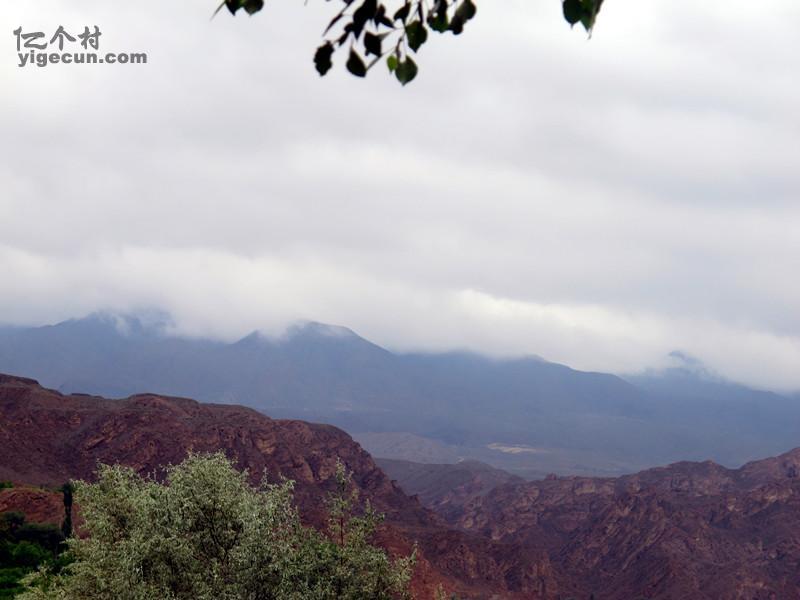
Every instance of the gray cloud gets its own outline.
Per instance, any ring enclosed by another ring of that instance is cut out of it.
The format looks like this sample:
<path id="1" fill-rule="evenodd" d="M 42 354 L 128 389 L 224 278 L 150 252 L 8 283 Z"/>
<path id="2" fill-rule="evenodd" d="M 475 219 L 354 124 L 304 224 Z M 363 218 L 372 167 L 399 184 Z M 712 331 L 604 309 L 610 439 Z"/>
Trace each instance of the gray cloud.
<path id="1" fill-rule="evenodd" d="M 687 350 L 730 378 L 769 388 L 800 389 L 800 181 L 797 59 L 800 43 L 789 26 L 800 18 L 800 10 L 788 0 L 747 3 L 617 0 L 608 4 L 591 42 L 562 24 L 558 2 L 485 2 L 461 39 L 435 37 L 422 49 L 420 78 L 405 89 L 379 71 L 360 82 L 338 69 L 321 81 L 309 60 L 332 5 L 274 2 L 255 18 L 209 18 L 211 5 L 202 2 L 72 3 L 52 0 L 3 7 L 7 32 L 0 61 L 0 124 L 7 142 L 0 150 L 0 321 L 37 324 L 101 309 L 124 310 L 155 306 L 172 312 L 179 332 L 234 337 L 256 328 L 277 331 L 292 319 L 309 318 L 348 325 L 377 342 L 398 349 L 467 347 L 496 354 L 534 353 L 581 368 L 630 372 L 659 362 L 673 349 Z M 105 50 L 148 51 L 147 66 L 16 67 L 11 29 L 79 28 L 100 24 Z"/>

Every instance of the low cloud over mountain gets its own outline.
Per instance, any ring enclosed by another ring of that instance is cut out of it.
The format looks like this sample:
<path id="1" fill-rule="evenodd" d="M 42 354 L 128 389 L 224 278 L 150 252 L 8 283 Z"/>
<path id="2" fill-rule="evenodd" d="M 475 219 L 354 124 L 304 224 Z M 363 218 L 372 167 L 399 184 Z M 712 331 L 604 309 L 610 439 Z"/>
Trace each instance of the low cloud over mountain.
<path id="1" fill-rule="evenodd" d="M 537 358 L 497 359 L 469 353 L 400 354 L 387 351 L 346 328 L 311 322 L 298 324 L 279 337 L 253 333 L 233 343 L 172 335 L 164 315 L 151 315 L 146 319 L 99 314 L 40 328 L 9 328 L 0 331 L 0 370 L 30 376 L 64 392 L 87 392 L 119 397 L 146 391 L 251 406 L 273 417 L 291 417 L 336 424 L 348 430 L 378 456 L 439 462 L 468 458 L 479 459 L 532 478 L 549 473 L 614 474 L 678 460 L 711 458 L 731 466 L 788 450 L 800 440 L 800 404 L 795 399 L 730 383 L 682 357 L 674 368 L 623 378 L 614 375 L 579 371 Z"/>

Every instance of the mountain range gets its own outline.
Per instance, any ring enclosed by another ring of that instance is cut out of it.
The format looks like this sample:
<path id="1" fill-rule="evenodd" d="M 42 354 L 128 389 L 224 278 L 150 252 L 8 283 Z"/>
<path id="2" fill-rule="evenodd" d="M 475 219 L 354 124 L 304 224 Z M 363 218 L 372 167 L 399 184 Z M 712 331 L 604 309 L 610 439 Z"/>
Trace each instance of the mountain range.
<path id="1" fill-rule="evenodd" d="M 378 462 L 404 489 L 421 491 L 420 497 L 454 528 L 513 546 L 522 555 L 544 551 L 551 561 L 558 583 L 557 598 L 592 598 L 605 600 L 656 599 L 730 600 L 776 600 L 800 597 L 800 448 L 776 457 L 751 462 L 738 469 L 728 469 L 713 462 L 682 462 L 616 478 L 552 477 L 536 481 L 519 481 L 479 464 L 427 465 Z"/>
<path id="2" fill-rule="evenodd" d="M 255 332 L 233 343 L 172 335 L 165 327 L 131 316 L 97 314 L 44 327 L 8 327 L 0 329 L 0 370 L 32 377 L 62 392 L 84 392 L 119 398 L 145 391 L 166 395 L 191 397 L 202 401 L 246 405 L 275 417 L 330 423 L 345 429 L 375 456 L 435 463 L 477 459 L 531 479 L 549 474 L 616 475 L 674 461 L 711 459 L 728 466 L 787 451 L 800 440 L 800 402 L 795 398 L 752 389 L 720 379 L 679 354 L 674 368 L 625 377 L 602 373 L 583 372 L 536 357 L 497 359 L 466 352 L 430 353 L 393 353 L 368 341 L 346 328 L 310 322 L 291 327 L 283 336 L 271 337 Z"/>
<path id="3" fill-rule="evenodd" d="M 189 399 L 141 393 L 118 401 L 85 394 L 66 395 L 44 388 L 32 379 L 0 374 L 0 480 L 10 480 L 16 485 L 10 490 L 0 490 L 0 510 L 22 511 L 29 519 L 54 520 L 63 516 L 59 494 L 42 495 L 72 479 L 91 480 L 99 463 L 128 465 L 143 475 L 161 475 L 165 465 L 179 463 L 189 452 L 225 452 L 240 469 L 247 469 L 255 485 L 265 473 L 272 482 L 284 477 L 294 481 L 294 501 L 306 523 L 322 528 L 326 518 L 325 495 L 336 487 L 335 470 L 339 459 L 351 473 L 362 503 L 368 501 L 386 517 L 377 540 L 391 552 L 408 555 L 417 544 L 419 559 L 413 586 L 418 598 L 432 598 L 438 584 L 469 598 L 487 598 L 499 593 L 508 598 L 539 596 L 545 588 L 555 590 L 557 585 L 546 557 L 542 552 L 516 556 L 511 546 L 447 526 L 438 516 L 404 493 L 346 433 L 332 426 L 293 420 L 275 420 L 249 408 L 232 405 L 202 404 Z"/>
<path id="4" fill-rule="evenodd" d="M 242 406 L 203 404 L 188 399 L 141 393 L 118 401 L 84 394 L 64 395 L 25 378 L 0 374 L 0 478 L 13 480 L 14 488 L 0 490 L 0 510 L 22 510 L 31 521 L 60 519 L 59 494 L 31 484 L 57 485 L 72 478 L 91 479 L 97 462 L 128 464 L 139 472 L 158 475 L 165 464 L 178 462 L 190 451 L 223 451 L 256 479 L 264 471 L 273 479 L 283 475 L 296 481 L 295 500 L 305 521 L 317 526 L 324 521 L 324 494 L 332 488 L 337 457 L 350 469 L 361 497 L 387 516 L 377 541 L 391 552 L 407 554 L 416 543 L 419 559 L 413 583 L 415 598 L 430 599 L 439 585 L 465 599 L 525 600 L 681 600 L 775 600 L 800 596 L 800 449 L 730 470 L 713 462 L 683 462 L 615 478 L 557 477 L 531 482 L 473 461 L 447 466 L 375 461 L 350 436 L 335 427 L 294 420 L 276 420 Z M 407 494 L 418 490 L 419 498 Z"/>

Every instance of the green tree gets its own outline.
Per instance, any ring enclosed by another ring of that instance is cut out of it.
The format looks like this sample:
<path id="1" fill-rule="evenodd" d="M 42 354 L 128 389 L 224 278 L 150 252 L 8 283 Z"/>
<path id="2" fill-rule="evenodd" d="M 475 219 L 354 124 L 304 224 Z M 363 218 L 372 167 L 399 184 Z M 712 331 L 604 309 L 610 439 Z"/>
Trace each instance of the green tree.
<path id="1" fill-rule="evenodd" d="M 474 0 L 339 0 L 341 8 L 323 31 L 323 43 L 314 54 L 314 63 L 319 74 L 324 76 L 332 67 L 334 54 L 338 49 L 347 52 L 346 69 L 355 76 L 364 77 L 371 68 L 384 58 L 389 71 L 404 85 L 416 78 L 418 68 L 414 58 L 431 33 L 461 35 L 466 24 L 477 14 L 477 7 Z M 581 24 L 591 34 L 603 0 L 561 0 L 564 17 L 570 25 Z M 241 9 L 252 16 L 264 7 L 264 0 L 224 0 L 217 9 L 227 8 L 234 15 Z"/>
<path id="2" fill-rule="evenodd" d="M 51 556 L 46 549 L 37 543 L 26 541 L 21 541 L 14 545 L 11 555 L 13 563 L 21 567 L 35 567 Z"/>
<path id="3" fill-rule="evenodd" d="M 63 499 L 65 514 L 61 528 L 64 538 L 69 538 L 72 534 L 72 524 L 73 498 L 74 488 L 72 482 L 66 482 L 61 488 Z"/>
<path id="4" fill-rule="evenodd" d="M 16 530 L 15 535 L 16 539 L 20 541 L 24 541 L 36 544 L 49 551 L 52 556 L 56 555 L 60 549 L 65 538 L 57 525 L 53 524 L 24 523 Z"/>
<path id="5" fill-rule="evenodd" d="M 113 600 L 175 599 L 332 600 L 338 598 L 373 598 L 377 600 L 403 597 L 408 586 L 413 558 L 394 560 L 367 541 L 379 519 L 370 509 L 356 516 L 353 496 L 331 500 L 331 518 L 344 525 L 344 531 L 333 528 L 330 535 L 303 526 L 291 502 L 292 483 L 249 485 L 247 473 L 238 472 L 222 453 L 190 456 L 181 464 L 168 468 L 165 483 L 141 477 L 125 466 L 100 466 L 96 483 L 75 482 L 75 500 L 81 509 L 87 536 L 67 541 L 73 562 L 59 574 L 45 569 L 26 579 L 28 589 L 22 599 L 56 598 Z"/>
<path id="6" fill-rule="evenodd" d="M 0 515 L 0 599 L 12 598 L 23 591 L 21 581 L 27 574 L 43 564 L 55 572 L 65 563 L 57 553 L 63 548 L 63 536 L 56 525 L 46 524 L 26 523 L 24 514 L 16 512 L 7 512 Z"/>
<path id="7" fill-rule="evenodd" d="M 410 575 L 416 552 L 392 565 L 383 550 L 374 546 L 370 542 L 382 518 L 367 501 L 363 514 L 356 515 L 353 508 L 358 505 L 359 491 L 352 483 L 351 475 L 338 460 L 335 475 L 337 489 L 328 499 L 328 534 L 320 548 L 324 570 L 330 573 L 332 596 L 325 597 L 350 600 L 391 598 L 393 594 L 387 594 L 387 590 L 398 592 L 404 589 Z"/>

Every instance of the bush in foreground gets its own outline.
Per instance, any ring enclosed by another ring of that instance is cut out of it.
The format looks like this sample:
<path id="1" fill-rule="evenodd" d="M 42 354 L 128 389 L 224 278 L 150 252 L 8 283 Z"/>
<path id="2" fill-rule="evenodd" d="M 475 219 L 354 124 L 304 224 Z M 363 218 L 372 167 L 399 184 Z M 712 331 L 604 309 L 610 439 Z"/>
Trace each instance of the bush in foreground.
<path id="1" fill-rule="evenodd" d="M 336 474 L 340 490 L 329 499 L 330 526 L 325 533 L 303 526 L 291 501 L 292 483 L 249 485 L 246 473 L 238 472 L 222 453 L 190 456 L 182 463 L 169 468 L 165 483 L 137 475 L 132 469 L 120 466 L 100 466 L 96 483 L 75 482 L 75 501 L 81 508 L 86 536 L 69 540 L 70 565 L 59 574 L 43 569 L 28 578 L 24 600 L 48 598 L 144 600 L 149 599 L 265 600 L 390 599 L 407 597 L 414 556 L 392 561 L 384 551 L 369 542 L 381 518 L 368 505 L 362 515 L 355 515 L 356 496 L 350 492 L 349 478 L 341 464 Z"/>

